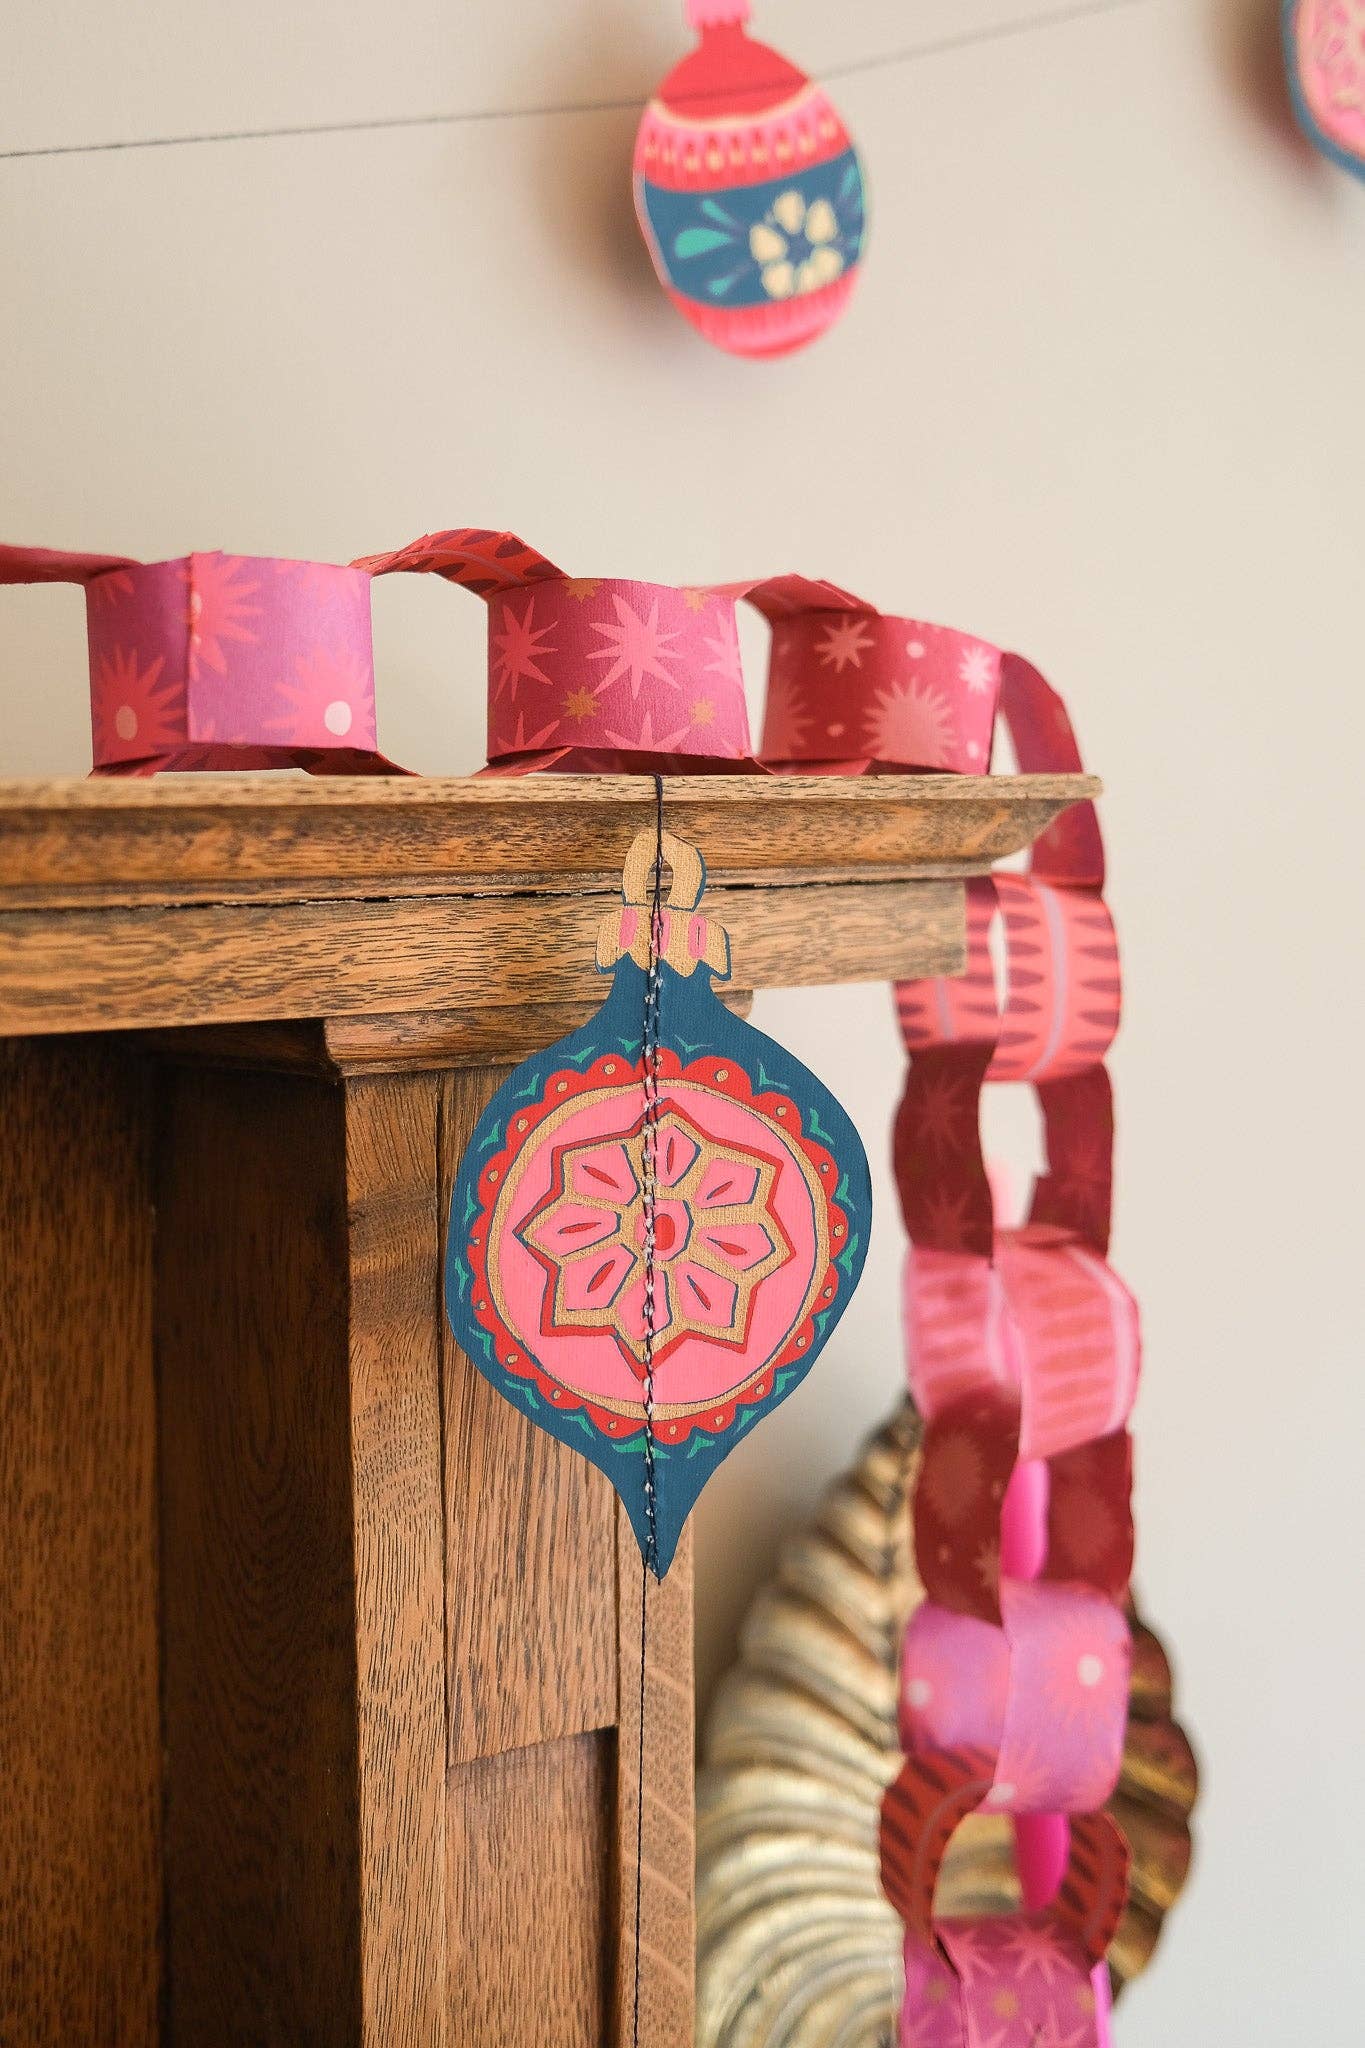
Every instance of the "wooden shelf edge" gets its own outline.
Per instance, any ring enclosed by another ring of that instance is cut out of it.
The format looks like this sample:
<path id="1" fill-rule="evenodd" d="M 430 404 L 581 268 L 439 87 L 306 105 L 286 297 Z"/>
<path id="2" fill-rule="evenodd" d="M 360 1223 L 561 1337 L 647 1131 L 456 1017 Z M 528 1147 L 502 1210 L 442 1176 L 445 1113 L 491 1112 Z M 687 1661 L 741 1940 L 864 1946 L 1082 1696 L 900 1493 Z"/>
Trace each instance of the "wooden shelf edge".
<path id="1" fill-rule="evenodd" d="M 654 817 L 655 795 L 650 777 L 548 776 L 442 780 L 168 777 L 144 782 L 0 782 L 0 912 L 120 906 L 558 892 L 592 894 L 611 887 L 632 839 Z M 1099 793 L 1094 777 L 1048 775 L 1008 777 L 907 776 L 827 778 L 695 776 L 665 779 L 665 814 L 672 831 L 701 845 L 713 877 L 748 884 L 948 877 L 980 872 L 1031 843 L 1066 806 Z"/>
<path id="2" fill-rule="evenodd" d="M 326 810 L 342 807 L 423 809 L 467 805 L 481 810 L 502 805 L 624 805 L 654 802 L 654 779 L 647 775 L 542 774 L 514 777 L 479 775 L 460 777 L 318 777 L 279 774 L 163 775 L 147 778 L 0 778 L 0 815 L 12 810 Z M 1101 794 L 1099 777 L 1053 774 L 976 776 L 916 774 L 870 776 L 716 775 L 664 776 L 665 802 L 804 804 L 813 800 L 866 802 L 876 805 L 971 803 L 988 794 L 1006 801 L 1056 798 L 1067 803 Z"/>

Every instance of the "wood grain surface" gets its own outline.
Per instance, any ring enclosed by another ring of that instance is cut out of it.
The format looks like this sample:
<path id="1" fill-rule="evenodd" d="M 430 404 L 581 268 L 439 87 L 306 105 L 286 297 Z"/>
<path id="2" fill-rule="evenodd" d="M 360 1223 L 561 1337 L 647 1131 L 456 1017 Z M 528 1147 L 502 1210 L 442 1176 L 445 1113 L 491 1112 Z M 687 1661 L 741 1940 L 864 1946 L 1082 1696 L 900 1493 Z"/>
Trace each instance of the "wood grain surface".
<path id="1" fill-rule="evenodd" d="M 308 1079 L 178 1069 L 164 1075 L 157 1187 L 157 1344 L 160 1396 L 167 1862 L 167 2038 L 181 2048 L 223 2043 L 360 2042 L 362 1953 L 350 1431 L 348 1418 L 347 1233 L 342 1090 Z"/>
<path id="2" fill-rule="evenodd" d="M 634 835 L 654 820 L 653 778 L 543 775 L 523 778 L 158 777 L 146 780 L 0 781 L 0 900 L 9 908 L 87 903 L 179 902 L 467 892 L 474 882 L 483 888 L 580 887 L 586 877 L 609 889 Z M 831 867 L 934 874 L 980 868 L 1023 848 L 1065 805 L 1100 789 L 1095 779 L 1080 776 L 827 778 L 712 775 L 664 778 L 670 829 L 704 848 L 715 876 L 825 874 Z"/>
<path id="3" fill-rule="evenodd" d="M 614 1726 L 618 1715 L 614 1493 L 605 1474 L 535 1425 L 479 1375 L 459 1348 L 442 1315 L 446 1479 L 449 1689 L 449 1755 L 451 1764 Z M 475 1124 L 508 1068 L 454 1074 L 441 1081 L 440 1215 L 447 1219 L 454 1176 Z"/>
<path id="4" fill-rule="evenodd" d="M 596 1002 L 605 988 L 593 959 L 604 897 L 538 896 L 438 897 L 127 909 L 0 912 L 0 1034 L 155 1027 L 449 1008 L 455 991 L 471 1006 L 509 1007 L 547 999 Z M 707 910 L 731 934 L 735 982 L 743 988 L 814 985 L 955 971 L 962 959 L 962 890 L 957 882 L 902 881 L 708 890 Z"/>
<path id="5" fill-rule="evenodd" d="M 488 1066 L 494 1060 L 518 1062 L 584 1025 L 599 1005 L 605 984 L 598 984 L 591 998 L 576 1003 L 555 1002 L 278 1023 L 190 1027 L 137 1033 L 137 1042 L 165 1060 L 314 1074 L 331 1078 L 369 1073 L 439 1071 Z M 734 1014 L 747 1017 L 752 1007 L 753 992 L 724 985 L 716 990 L 718 1001 Z"/>
<path id="6" fill-rule="evenodd" d="M 638 2008 L 638 2048 L 675 2048 L 692 2043 L 695 1995 L 693 1610 L 692 1529 L 686 1528 L 670 1571 L 661 1583 L 645 1573 L 640 1550 L 623 1507 L 617 1516 L 620 1701 L 616 1811 L 619 1943 L 617 1954 L 615 2042 L 625 2048 L 634 2043 L 637 2000 L 635 1919 L 636 1871 L 641 1870 Z M 645 1760 L 643 1812 L 640 1807 L 641 1613 L 646 1629 L 644 1705 Z"/>
<path id="7" fill-rule="evenodd" d="M 367 2048 L 438 2048 L 447 2041 L 445 1778 L 446 1761 L 445 1578 L 439 1330 L 441 1326 L 437 1206 L 438 1080 L 424 1075 L 361 1079 L 346 1087 L 346 1185 L 349 1215 L 351 1453 L 355 1543 L 357 1692 L 364 2039 Z"/>
<path id="8" fill-rule="evenodd" d="M 644 1808 L 639 1807 L 640 1555 L 605 1477 L 493 1394 L 446 1335 L 440 1236 L 456 1159 L 507 1066 L 583 1021 L 605 992 L 591 956 L 626 847 L 654 810 L 647 777 L 450 783 L 197 778 L 0 787 L 0 1039 L 0 1105 L 7 1109 L 0 1201 L 16 1308 L 0 1340 L 0 2042 L 443 2048 L 634 2041 L 636 1825 L 642 1811 L 640 2043 L 678 2048 L 691 2039 L 693 2001 L 691 1583 L 688 1546 L 646 1601 Z M 963 875 L 1022 845 L 1091 784 L 1080 778 L 824 780 L 670 778 L 669 825 L 705 847 L 714 880 L 707 906 L 733 935 L 735 1006 L 754 988 L 952 972 L 962 963 Z M 78 1027 L 126 1033 L 115 1046 L 53 1037 Z"/>
<path id="9" fill-rule="evenodd" d="M 150 1335 L 152 1230 L 144 1074 L 117 1049 L 77 1039 L 58 1044 L 0 1046 L 0 1237 L 4 1250 L 4 1314 L 0 1318 L 0 2042 L 19 2048 L 71 2048 L 80 2042 L 147 2048 L 158 2039 L 161 1879 L 160 1762 L 157 1693 L 154 1417 Z"/>
<path id="10" fill-rule="evenodd" d="M 448 1896 L 452 1905 L 450 2039 L 465 2048 L 605 2048 L 610 2037 L 611 1963 L 616 1941 L 609 1841 L 616 1739 L 608 1733 L 583 1735 L 465 1763 L 451 1772 Z M 690 2036 L 679 2036 L 674 2048 L 689 2048 Z"/>

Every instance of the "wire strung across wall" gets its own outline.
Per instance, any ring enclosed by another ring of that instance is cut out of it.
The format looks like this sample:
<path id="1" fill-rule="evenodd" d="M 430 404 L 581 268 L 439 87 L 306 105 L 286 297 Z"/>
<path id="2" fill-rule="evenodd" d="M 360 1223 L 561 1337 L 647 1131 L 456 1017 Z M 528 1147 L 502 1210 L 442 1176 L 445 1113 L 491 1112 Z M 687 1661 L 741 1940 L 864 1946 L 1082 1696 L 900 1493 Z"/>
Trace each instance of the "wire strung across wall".
<path id="1" fill-rule="evenodd" d="M 351 119 L 260 128 L 64 144 L 0 150 L 0 161 L 84 155 L 120 151 L 324 136 L 577 115 L 637 111 L 645 95 L 644 90 L 622 98 Z M 970 48 L 1014 39 L 1042 30 L 1124 12 L 1147 4 L 1147 0 L 1077 0 L 1072 4 L 1029 17 L 943 37 L 835 65 L 821 66 L 821 74 L 826 80 L 868 75 Z"/>

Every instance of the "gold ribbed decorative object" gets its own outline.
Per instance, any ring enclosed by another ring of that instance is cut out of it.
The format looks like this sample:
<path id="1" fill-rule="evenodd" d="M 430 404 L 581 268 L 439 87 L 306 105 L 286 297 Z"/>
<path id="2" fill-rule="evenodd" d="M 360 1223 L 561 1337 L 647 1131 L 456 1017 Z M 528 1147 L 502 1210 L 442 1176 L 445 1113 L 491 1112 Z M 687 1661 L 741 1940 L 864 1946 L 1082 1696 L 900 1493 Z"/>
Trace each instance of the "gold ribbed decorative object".
<path id="1" fill-rule="evenodd" d="M 830 1489 L 812 1525 L 784 1545 L 776 1577 L 757 1594 L 742 1629 L 739 1661 L 722 1682 L 707 1728 L 698 1788 L 698 2048 L 887 2048 L 895 2042 L 902 1989 L 902 1925 L 880 1891 L 876 1853 L 880 1798 L 902 1761 L 896 1723 L 898 1653 L 906 1622 L 924 1595 L 912 1555 L 908 1504 L 918 1457 L 919 1424 L 907 1406 L 870 1441 L 856 1465 Z M 1135 1618 L 1133 1680 L 1123 1769 L 1111 1807 L 1134 1851 L 1129 1904 L 1109 1955 L 1117 1989 L 1145 1968 L 1188 1871 L 1197 1774 L 1190 1744 L 1172 1717 L 1172 1678 L 1158 1638 Z M 953 1839 L 940 1882 L 937 1907 L 943 1915 L 1000 1912 L 1019 1908 L 1009 1819 L 970 1818 Z"/>

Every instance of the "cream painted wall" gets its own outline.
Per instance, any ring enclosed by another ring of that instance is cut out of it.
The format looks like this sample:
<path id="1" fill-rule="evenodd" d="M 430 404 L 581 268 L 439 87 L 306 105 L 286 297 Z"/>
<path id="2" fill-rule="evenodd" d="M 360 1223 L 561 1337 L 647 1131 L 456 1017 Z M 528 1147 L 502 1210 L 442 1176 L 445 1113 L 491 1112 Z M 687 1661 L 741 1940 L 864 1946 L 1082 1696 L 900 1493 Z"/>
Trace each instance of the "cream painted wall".
<path id="1" fill-rule="evenodd" d="M 1198 1875 L 1154 1971 L 1123 2008 L 1121 2042 L 1352 2048 L 1364 1999 L 1357 1466 L 1364 1419 L 1358 1329 L 1361 975 L 1358 808 L 1365 510 L 1365 191 L 1311 157 L 1289 134 L 1275 81 L 1274 0 L 1153 0 L 1046 24 L 1044 0 L 767 0 L 763 27 L 817 67 L 1013 25 L 1019 33 L 844 78 L 838 95 L 867 152 L 877 212 L 865 286 L 842 330 L 802 359 L 757 369 L 708 354 L 655 293 L 629 215 L 630 109 L 680 48 L 673 6 L 638 0 L 396 0 L 369 12 L 323 0 L 128 0 L 13 0 L 3 25 L 0 148 L 71 151 L 0 161 L 0 526 L 8 538 L 154 554 L 196 546 L 345 558 L 450 522 L 512 523 L 571 567 L 685 582 L 795 566 L 1030 651 L 1064 689 L 1109 792 L 1105 812 L 1131 1001 L 1115 1067 L 1123 1126 L 1117 1260 L 1144 1301 L 1149 1365 L 1140 1414 L 1141 1590 L 1179 1655 L 1183 1705 L 1207 1766 Z M 764 997 L 756 1015 L 841 1090 L 875 1158 L 882 1212 L 863 1289 L 811 1385 L 729 1462 L 700 1512 L 701 1673 L 713 1676 L 776 1542 L 896 1395 L 898 1226 L 884 1154 L 900 1065 L 884 989 Z M 481 760 L 480 608 L 447 590 L 394 583 L 377 590 L 383 740 L 395 755 L 447 772 Z M 2 593 L 0 773 L 78 772 L 87 760 L 80 603 L 61 590 Z M 591 100 L 625 108 L 275 139 L 89 151 L 92 142 Z"/>

